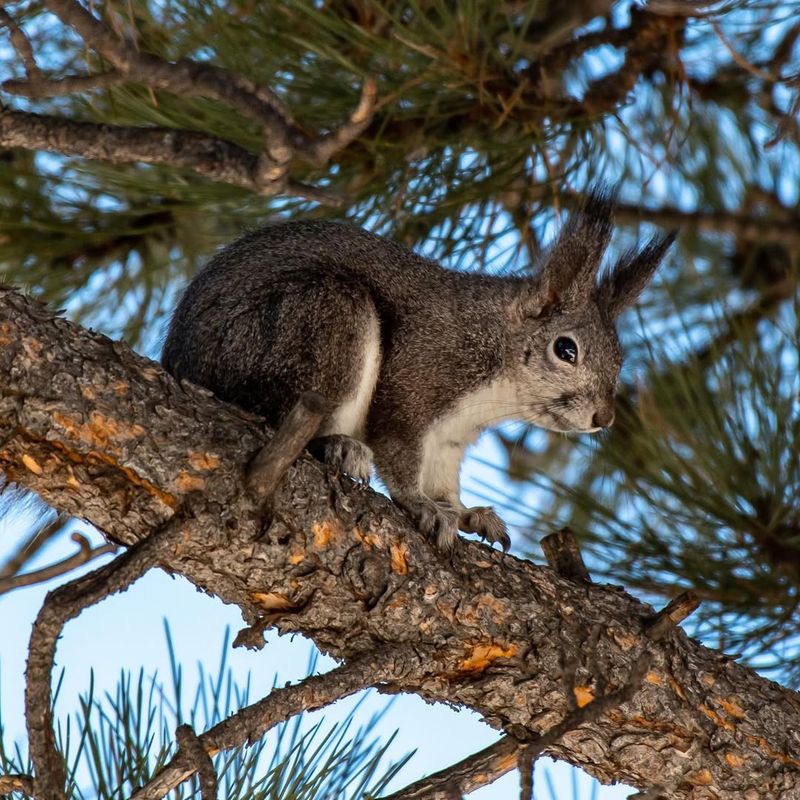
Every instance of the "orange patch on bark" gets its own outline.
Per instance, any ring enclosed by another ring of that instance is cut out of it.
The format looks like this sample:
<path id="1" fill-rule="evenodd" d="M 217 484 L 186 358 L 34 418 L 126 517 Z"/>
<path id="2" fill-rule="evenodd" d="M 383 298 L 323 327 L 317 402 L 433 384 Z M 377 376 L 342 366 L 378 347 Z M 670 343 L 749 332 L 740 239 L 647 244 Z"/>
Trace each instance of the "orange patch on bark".
<path id="1" fill-rule="evenodd" d="M 108 454 L 92 450 L 85 454 L 69 449 L 63 442 L 49 441 L 48 444 L 55 450 L 62 453 L 64 457 L 77 464 L 106 464 L 119 470 L 131 484 L 140 488 L 170 508 L 176 509 L 179 504 L 175 496 L 161 489 L 139 475 L 133 469 L 121 465 Z"/>
<path id="2" fill-rule="evenodd" d="M 463 673 L 480 672 L 484 670 L 494 661 L 498 659 L 513 657 L 518 652 L 518 648 L 514 645 L 508 645 L 504 646 L 494 643 L 477 643 L 471 647 L 470 652 L 457 665 L 458 672 Z"/>
<path id="3" fill-rule="evenodd" d="M 353 528 L 353 535 L 368 549 L 380 549 L 382 545 L 380 537 L 373 533 L 369 532 L 365 533 L 357 528 Z"/>
<path id="4" fill-rule="evenodd" d="M 191 467 L 197 470 L 208 471 L 216 469 L 220 466 L 221 461 L 218 455 L 202 452 L 189 452 L 188 456 L 188 460 Z"/>
<path id="5" fill-rule="evenodd" d="M 390 545 L 391 563 L 391 567 L 394 572 L 401 575 L 406 575 L 408 572 L 408 548 L 406 544 L 402 542 L 394 542 Z"/>
<path id="6" fill-rule="evenodd" d="M 722 717 L 714 711 L 703 704 L 699 704 L 698 710 L 710 719 L 717 725 L 728 731 L 732 731 L 735 729 L 735 725 Z"/>
<path id="7" fill-rule="evenodd" d="M 670 674 L 668 677 L 670 685 L 673 690 L 681 699 L 685 700 L 687 699 L 685 693 L 682 688 Z"/>
<path id="8" fill-rule="evenodd" d="M 589 686 L 577 685 L 573 687 L 573 693 L 575 697 L 576 703 L 579 708 L 582 708 L 591 703 L 595 698 L 592 688 Z"/>
<path id="9" fill-rule="evenodd" d="M 608 631 L 616 643 L 625 651 L 632 649 L 636 645 L 638 641 L 637 637 L 622 631 L 616 628 L 610 628 Z"/>
<path id="10" fill-rule="evenodd" d="M 479 608 L 484 608 L 490 611 L 496 621 L 500 622 L 508 617 L 509 610 L 507 602 L 488 593 L 483 593 L 476 598 L 476 603 Z"/>
<path id="11" fill-rule="evenodd" d="M 713 777 L 711 773 L 708 769 L 704 769 L 687 776 L 687 780 L 693 785 L 698 786 L 707 786 L 713 783 Z"/>
<path id="12" fill-rule="evenodd" d="M 31 472 L 39 476 L 43 474 L 43 469 L 39 464 L 34 458 L 27 454 L 23 454 L 21 459 L 25 467 Z"/>
<path id="13" fill-rule="evenodd" d="M 277 592 L 251 592 L 249 595 L 251 601 L 257 604 L 266 611 L 286 610 L 294 608 L 294 604 L 282 594 Z"/>
<path id="14" fill-rule="evenodd" d="M 728 752 L 724 754 L 725 760 L 729 766 L 736 769 L 742 766 L 745 760 L 740 756 L 732 752 Z"/>
<path id="15" fill-rule="evenodd" d="M 313 544 L 315 548 L 322 549 L 328 546 L 332 539 L 338 535 L 341 529 L 336 522 L 330 520 L 326 520 L 321 523 L 313 523 L 312 528 Z"/>
<path id="16" fill-rule="evenodd" d="M 200 490 L 205 487 L 205 479 L 199 476 L 193 475 L 186 470 L 182 470 L 175 479 L 174 484 L 177 489 L 181 492 L 187 492 Z"/>
<path id="17" fill-rule="evenodd" d="M 717 699 L 717 703 L 732 717 L 739 720 L 744 719 L 746 715 L 745 711 L 739 705 L 735 700 L 730 700 L 722 698 Z"/>
<path id="18" fill-rule="evenodd" d="M 0 346 L 6 346 L 12 343 L 15 339 L 16 326 L 7 321 L 0 322 Z"/>
<path id="19" fill-rule="evenodd" d="M 32 359 L 38 359 L 39 356 L 44 346 L 42 342 L 32 337 L 24 337 L 22 340 L 22 344 L 27 356 Z"/>
<path id="20" fill-rule="evenodd" d="M 111 387 L 113 391 L 116 396 L 121 396 L 127 393 L 129 386 L 127 381 L 120 380 L 112 384 Z"/>
<path id="21" fill-rule="evenodd" d="M 644 678 L 646 682 L 654 685 L 663 686 L 664 682 L 661 675 L 653 671 L 649 671 Z"/>
<path id="22" fill-rule="evenodd" d="M 145 432 L 143 427 L 137 424 L 129 425 L 95 411 L 91 411 L 88 422 L 84 423 L 60 412 L 53 412 L 53 420 L 72 438 L 101 449 L 109 449 L 118 454 L 120 448 L 118 443 L 137 438 Z"/>

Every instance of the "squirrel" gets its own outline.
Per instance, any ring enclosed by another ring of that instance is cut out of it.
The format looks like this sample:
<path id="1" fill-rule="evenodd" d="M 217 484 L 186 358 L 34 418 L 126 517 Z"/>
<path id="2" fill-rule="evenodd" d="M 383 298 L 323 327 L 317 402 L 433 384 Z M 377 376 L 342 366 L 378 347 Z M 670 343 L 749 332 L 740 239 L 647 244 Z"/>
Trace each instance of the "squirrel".
<path id="1" fill-rule="evenodd" d="M 208 388 L 220 398 L 263 416 L 271 426 L 277 425 L 303 392 L 313 390 L 326 397 L 332 408 L 311 448 L 331 469 L 368 484 L 372 465 L 392 496 L 441 551 L 451 552 L 462 530 L 509 548 L 505 524 L 491 507 L 465 508 L 460 501 L 459 470 L 465 449 L 483 428 L 506 419 L 518 419 L 553 431 L 593 433 L 614 422 L 614 397 L 622 358 L 614 321 L 642 292 L 677 234 L 655 235 L 640 251 L 630 250 L 598 278 L 598 271 L 612 234 L 614 202 L 609 192 L 600 187 L 574 212 L 532 276 L 501 276 L 451 271 L 399 244 L 347 223 L 323 221 L 279 221 L 248 233 L 219 251 L 189 284 L 171 319 L 162 355 L 163 366 L 173 375 Z"/>

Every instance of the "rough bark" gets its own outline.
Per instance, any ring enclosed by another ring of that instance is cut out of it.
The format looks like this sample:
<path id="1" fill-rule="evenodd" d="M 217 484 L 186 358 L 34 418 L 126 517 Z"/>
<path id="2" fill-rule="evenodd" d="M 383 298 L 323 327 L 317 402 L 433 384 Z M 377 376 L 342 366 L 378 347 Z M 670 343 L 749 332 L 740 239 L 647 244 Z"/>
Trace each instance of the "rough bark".
<path id="1" fill-rule="evenodd" d="M 334 657 L 349 660 L 386 646 L 436 648 L 435 671 L 421 679 L 417 670 L 385 687 L 477 710 L 489 724 L 524 739 L 547 731 L 573 707 L 623 686 L 644 648 L 650 651 L 650 666 L 640 689 L 630 701 L 565 735 L 549 753 L 584 768 L 604 782 L 621 780 L 644 789 L 660 784 L 672 798 L 797 798 L 800 787 L 800 697 L 675 631 L 656 644 L 645 634 L 654 610 L 615 587 L 573 583 L 546 569 L 467 541 L 449 562 L 443 560 L 385 497 L 326 476 L 320 464 L 306 455 L 290 468 L 262 519 L 245 488 L 246 466 L 270 436 L 257 418 L 219 402 L 195 387 L 179 385 L 155 364 L 130 352 L 126 347 L 53 316 L 38 304 L 6 288 L 0 292 L 0 467 L 9 479 L 36 492 L 58 509 L 91 521 L 116 542 L 131 546 L 172 517 L 180 506 L 184 519 L 179 545 L 169 537 L 157 556 L 161 566 L 239 608 L 250 626 L 272 619 L 280 630 L 303 632 Z M 565 697 L 565 674 L 574 685 L 575 698 Z"/>

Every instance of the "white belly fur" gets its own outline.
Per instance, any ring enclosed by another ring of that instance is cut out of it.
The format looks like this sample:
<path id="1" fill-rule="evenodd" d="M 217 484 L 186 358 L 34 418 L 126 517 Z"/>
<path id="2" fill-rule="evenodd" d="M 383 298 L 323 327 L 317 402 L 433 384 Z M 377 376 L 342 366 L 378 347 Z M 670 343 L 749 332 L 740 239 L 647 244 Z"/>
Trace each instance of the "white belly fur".
<path id="1" fill-rule="evenodd" d="M 381 364 L 381 348 L 379 324 L 376 315 L 371 315 L 368 327 L 363 339 L 362 364 L 360 377 L 353 393 L 334 411 L 324 431 L 325 435 L 336 434 L 345 434 L 363 441 L 369 408 L 378 378 Z"/>
<path id="2" fill-rule="evenodd" d="M 466 446 L 473 442 L 482 429 L 503 420 L 518 417 L 521 411 L 515 387 L 506 379 L 497 379 L 460 399 L 457 404 L 435 421 L 423 439 L 423 456 L 419 479 L 419 490 L 431 499 L 446 499 L 455 505 L 459 505 L 459 469 Z"/>

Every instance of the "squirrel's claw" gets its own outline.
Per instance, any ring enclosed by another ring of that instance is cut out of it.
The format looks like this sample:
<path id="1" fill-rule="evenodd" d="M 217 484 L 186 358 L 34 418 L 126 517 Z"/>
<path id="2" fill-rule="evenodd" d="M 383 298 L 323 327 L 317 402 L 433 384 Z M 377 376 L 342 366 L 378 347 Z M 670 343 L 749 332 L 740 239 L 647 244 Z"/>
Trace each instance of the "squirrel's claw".
<path id="1" fill-rule="evenodd" d="M 436 549 L 447 555 L 452 555 L 458 539 L 458 513 L 449 506 L 437 503 L 425 497 L 412 500 L 399 501 L 413 519 L 418 529 L 428 538 L 432 540 Z"/>
<path id="2" fill-rule="evenodd" d="M 461 511 L 459 518 L 459 527 L 462 531 L 475 533 L 482 538 L 492 544 L 499 542 L 504 552 L 508 551 L 511 541 L 506 529 L 505 523 L 491 507 L 473 507 Z"/>
<path id="3" fill-rule="evenodd" d="M 335 473 L 344 473 L 364 487 L 369 484 L 373 457 L 372 451 L 368 446 L 354 438 L 340 434 L 335 434 L 316 440 L 324 445 L 323 458 L 328 469 Z"/>

